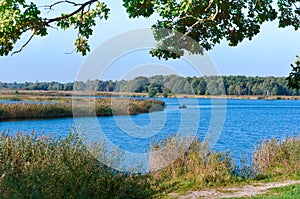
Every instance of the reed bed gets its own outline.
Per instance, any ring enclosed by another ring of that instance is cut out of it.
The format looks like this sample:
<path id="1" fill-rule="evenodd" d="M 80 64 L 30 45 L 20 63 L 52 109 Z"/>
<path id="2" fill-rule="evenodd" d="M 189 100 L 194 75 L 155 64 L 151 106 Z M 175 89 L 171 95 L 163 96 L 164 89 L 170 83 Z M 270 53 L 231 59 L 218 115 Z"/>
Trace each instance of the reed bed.
<path id="1" fill-rule="evenodd" d="M 136 175 L 126 174 L 112 170 L 95 159 L 83 143 L 81 138 L 75 134 L 70 134 L 67 138 L 63 139 L 43 136 L 39 137 L 34 133 L 30 135 L 17 134 L 13 137 L 6 135 L 1 135 L 0 154 L 0 198 L 150 198 L 155 194 L 151 184 L 150 175 Z M 100 153 L 105 153 L 105 149 L 103 149 Z M 104 155 L 109 157 L 109 153 Z"/>
<path id="2" fill-rule="evenodd" d="M 293 176 L 296 177 L 300 177 L 300 141 L 299 137 L 292 137 L 282 140 L 275 139 L 275 138 L 263 141 L 256 149 L 253 156 L 253 162 L 254 168 L 256 172 L 261 178 L 268 177 L 280 177 L 278 176 L 289 177 Z"/>
<path id="3" fill-rule="evenodd" d="M 0 121 L 3 120 L 10 120 L 27 119 L 48 118 L 70 117 L 72 116 L 72 109 L 71 105 L 66 103 L 48 104 L 27 104 L 20 103 L 16 104 L 0 104 Z"/>
<path id="4" fill-rule="evenodd" d="M 109 168 L 93 157 L 103 157 L 112 164 L 119 164 L 122 159 L 122 154 L 108 153 L 104 144 L 87 145 L 84 140 L 75 130 L 64 139 L 43 136 L 39 137 L 34 133 L 30 134 L 17 134 L 13 137 L 1 133 L 0 140 L 0 198 L 159 198 L 164 197 L 171 192 L 181 192 L 209 187 L 219 187 L 261 180 L 273 180 L 284 176 L 286 180 L 289 177 L 300 178 L 299 157 L 300 143 L 299 139 L 291 138 L 281 141 L 274 139 L 264 141 L 259 145 L 254 153 L 253 160 L 254 169 L 250 167 L 244 167 L 254 174 L 246 179 L 241 172 L 241 168 L 236 167 L 230 153 L 210 151 L 207 145 L 196 138 L 192 140 L 176 137 L 170 137 L 154 145 L 151 149 L 152 154 L 164 147 L 171 146 L 166 152 L 165 156 L 152 156 L 149 163 L 153 168 L 173 155 L 174 149 L 178 149 L 182 154 L 167 166 L 159 170 L 154 170 L 147 173 L 136 174 L 124 173 Z M 187 143 L 192 143 L 186 148 Z"/>
<path id="5" fill-rule="evenodd" d="M 198 189 L 202 187 L 224 186 L 238 182 L 239 178 L 235 174 L 236 169 L 234 162 L 229 153 L 225 152 L 220 152 L 210 151 L 208 145 L 202 142 L 197 138 L 191 140 L 184 138 L 169 137 L 168 139 L 156 144 L 153 148 L 154 152 L 170 145 L 178 145 L 177 149 L 181 155 L 169 165 L 161 170 L 155 171 L 152 174 L 155 179 L 161 183 L 161 191 L 171 192 L 174 189 Z M 155 167 L 174 154 L 174 147 L 171 147 L 170 153 L 165 153 L 164 157 L 156 156 L 150 161 Z M 183 148 L 179 149 L 179 146 L 186 146 L 186 143 L 191 143 L 186 150 Z"/>
<path id="6" fill-rule="evenodd" d="M 168 139 L 155 144 L 151 150 L 155 152 L 169 146 L 170 151 L 163 156 L 155 155 L 150 161 L 150 165 L 156 166 L 163 163 L 174 154 L 174 147 L 182 154 L 178 158 L 165 168 L 151 173 L 153 177 L 160 183 L 160 191 L 165 193 L 199 189 L 207 187 L 220 187 L 263 180 L 273 181 L 272 180 L 295 178 L 300 179 L 300 142 L 299 138 L 293 137 L 283 140 L 274 139 L 266 140 L 257 146 L 252 159 L 253 165 L 241 164 L 237 167 L 235 162 L 232 158 L 230 152 L 222 152 L 210 151 L 208 146 L 197 138 L 191 140 L 184 138 L 169 137 Z M 191 143 L 187 149 L 180 149 L 180 146 L 187 146 L 186 142 Z M 241 157 L 240 162 L 247 162 L 246 157 Z"/>
<path id="7" fill-rule="evenodd" d="M 77 104 L 75 108 L 76 112 L 76 116 L 95 116 L 93 115 L 101 116 L 122 115 L 126 114 L 131 115 L 142 113 L 147 113 L 153 111 L 160 111 L 164 109 L 164 102 L 156 100 L 144 100 L 116 98 L 112 100 L 112 98 L 104 98 L 102 99 L 77 99 Z M 30 119 L 56 118 L 67 117 L 72 117 L 73 115 L 74 105 L 72 108 L 72 102 L 42 103 L 26 103 L 18 102 L 20 103 L 8 104 L 0 104 L 0 121 L 7 120 Z"/>

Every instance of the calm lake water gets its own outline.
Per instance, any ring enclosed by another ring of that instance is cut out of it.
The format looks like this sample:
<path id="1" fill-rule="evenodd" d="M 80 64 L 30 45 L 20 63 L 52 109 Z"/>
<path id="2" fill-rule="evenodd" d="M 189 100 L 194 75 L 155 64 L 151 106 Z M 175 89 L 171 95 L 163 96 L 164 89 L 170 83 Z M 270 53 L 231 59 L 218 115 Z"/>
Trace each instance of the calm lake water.
<path id="1" fill-rule="evenodd" d="M 76 125 L 80 129 L 84 129 L 85 133 L 97 137 L 98 130 L 114 145 L 120 148 L 133 153 L 137 153 L 143 151 L 147 151 L 151 143 L 178 132 L 192 135 L 195 133 L 203 140 L 212 126 L 211 132 L 217 130 L 216 126 L 221 129 L 220 134 L 211 134 L 217 141 L 213 149 L 224 151 L 229 149 L 236 160 L 243 154 L 247 154 L 250 158 L 256 144 L 265 139 L 275 137 L 280 139 L 291 136 L 300 135 L 300 101 L 276 100 L 248 100 L 230 99 L 226 100 L 194 99 L 184 99 L 160 98 L 166 103 L 166 107 L 164 111 L 132 116 L 123 116 L 88 118 L 77 118 L 74 125 L 74 119 L 70 118 L 39 120 L 32 120 L 0 122 L 0 130 L 12 134 L 16 132 L 29 132 L 34 131 L 39 134 L 43 133 L 47 135 L 52 134 L 55 136 L 66 136 L 72 127 Z M 188 108 L 182 109 L 178 108 L 180 104 L 185 104 Z"/>

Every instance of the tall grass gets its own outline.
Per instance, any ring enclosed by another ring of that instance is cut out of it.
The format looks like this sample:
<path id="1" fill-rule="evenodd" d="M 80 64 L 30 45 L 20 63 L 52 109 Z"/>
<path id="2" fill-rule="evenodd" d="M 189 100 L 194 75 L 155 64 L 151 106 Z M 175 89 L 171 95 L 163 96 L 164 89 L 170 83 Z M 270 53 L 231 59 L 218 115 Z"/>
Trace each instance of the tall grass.
<path id="1" fill-rule="evenodd" d="M 168 166 L 158 171 L 153 172 L 152 174 L 155 179 L 161 183 L 160 190 L 167 193 L 176 190 L 180 190 L 197 189 L 205 187 L 215 187 L 224 186 L 260 180 L 266 180 L 284 179 L 292 177 L 295 178 L 300 178 L 300 139 L 293 137 L 280 141 L 276 139 L 266 140 L 256 147 L 252 158 L 253 165 L 245 164 L 237 166 L 236 165 L 229 152 L 221 152 L 209 151 L 207 145 L 196 138 L 192 141 L 190 146 L 182 153 L 181 149 L 177 147 L 182 154 L 173 162 Z M 172 137 L 171 137 L 154 146 L 153 150 L 160 150 L 169 145 L 186 146 L 186 142 L 191 142 L 185 139 L 175 139 Z M 165 154 L 165 156 L 156 156 L 150 161 L 155 166 L 161 164 L 171 156 L 174 152 L 172 147 L 170 147 L 170 153 Z M 249 162 L 245 159 L 241 159 L 240 162 Z M 247 158 L 245 156 L 240 158 Z"/>
<path id="2" fill-rule="evenodd" d="M 261 178 L 268 177 L 291 176 L 296 176 L 300 177 L 300 141 L 298 137 L 294 137 L 283 140 L 279 140 L 275 138 L 263 141 L 256 149 L 253 156 L 253 162 L 254 168 L 256 172 Z"/>
<path id="3" fill-rule="evenodd" d="M 281 141 L 275 139 L 263 141 L 254 152 L 253 160 L 254 170 L 251 166 L 243 168 L 250 170 L 241 172 L 240 168 L 236 167 L 230 153 L 209 151 L 207 145 L 196 138 L 192 140 L 175 137 L 171 137 L 153 145 L 151 152 L 153 154 L 167 146 L 171 146 L 163 156 L 157 155 L 151 158 L 149 163 L 153 169 L 173 155 L 176 146 L 182 154 L 169 165 L 159 170 L 141 174 L 122 173 L 107 167 L 103 162 L 108 161 L 112 164 L 119 164 L 122 158 L 121 154 L 108 153 L 103 144 L 87 145 L 81 137 L 75 132 L 64 139 L 43 136 L 39 138 L 35 133 L 29 134 L 18 134 L 11 136 L 1 134 L 0 139 L 0 198 L 159 198 L 170 192 L 176 192 L 207 187 L 215 187 L 224 186 L 255 180 L 268 178 L 273 179 L 277 177 L 300 177 L 299 158 L 300 142 L 297 138 L 292 138 Z M 243 172 L 252 173 L 251 177 L 245 178 Z M 189 147 L 185 148 L 186 144 L 191 142 Z M 105 160 L 100 162 L 98 158 Z"/>
<path id="4" fill-rule="evenodd" d="M 160 170 L 153 172 L 152 174 L 155 179 L 161 183 L 161 191 L 170 192 L 174 189 L 194 189 L 204 187 L 219 186 L 223 186 L 237 182 L 239 179 L 235 176 L 234 172 L 236 168 L 233 160 L 228 152 L 220 152 L 210 151 L 208 146 L 197 138 L 193 140 L 185 139 L 176 139 L 169 137 L 168 139 L 154 146 L 153 150 L 155 151 L 176 143 L 175 145 L 186 146 L 187 142 L 191 142 L 190 146 L 185 150 L 183 151 L 178 147 L 180 155 L 176 160 L 166 167 Z M 150 161 L 156 166 L 160 164 L 174 154 L 171 152 L 163 155 L 166 157 L 156 156 Z"/>
<path id="5" fill-rule="evenodd" d="M 151 184 L 150 175 L 131 175 L 112 170 L 96 160 L 90 153 L 77 134 L 70 134 L 66 139 L 57 139 L 46 137 L 37 137 L 34 133 L 30 135 L 1 136 L 0 153 L 0 198 L 150 198 L 155 194 Z M 104 148 L 102 153 L 105 153 Z"/>
<path id="6" fill-rule="evenodd" d="M 47 104 L 31 104 L 19 103 L 17 104 L 0 104 L 0 120 L 25 119 L 47 118 L 71 117 L 72 115 L 72 107 L 71 105 L 67 103 Z"/>
<path id="7" fill-rule="evenodd" d="M 164 102 L 157 100 L 147 100 L 127 99 L 117 98 L 113 100 L 113 102 L 111 98 L 106 98 L 102 99 L 97 99 L 94 101 L 91 99 L 78 99 L 80 106 L 75 107 L 80 111 L 79 116 L 92 116 L 96 114 L 98 116 L 105 116 L 126 114 L 131 115 L 153 111 L 163 110 L 164 106 Z M 0 104 L 0 120 L 28 119 L 45 118 L 73 117 L 73 112 L 72 105 L 70 102 L 48 103 L 21 103 L 7 104 Z M 90 103 L 94 103 L 95 105 L 95 109 L 92 109 L 93 106 L 86 106 Z"/>

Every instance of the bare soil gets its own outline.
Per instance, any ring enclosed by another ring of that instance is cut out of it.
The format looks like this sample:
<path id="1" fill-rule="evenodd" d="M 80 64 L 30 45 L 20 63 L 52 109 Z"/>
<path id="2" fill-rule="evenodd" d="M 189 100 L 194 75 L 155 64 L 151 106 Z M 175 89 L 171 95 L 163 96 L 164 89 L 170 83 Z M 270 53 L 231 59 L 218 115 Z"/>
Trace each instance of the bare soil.
<path id="1" fill-rule="evenodd" d="M 190 199 L 204 198 L 211 199 L 227 198 L 236 197 L 249 197 L 253 196 L 267 193 L 271 188 L 277 188 L 296 184 L 300 184 L 300 180 L 290 180 L 281 182 L 259 183 L 254 183 L 251 185 L 247 185 L 239 187 L 224 188 L 216 189 L 206 189 L 199 191 L 192 191 L 190 192 L 186 195 L 181 197 L 174 193 L 172 193 L 169 195 L 171 198 Z"/>

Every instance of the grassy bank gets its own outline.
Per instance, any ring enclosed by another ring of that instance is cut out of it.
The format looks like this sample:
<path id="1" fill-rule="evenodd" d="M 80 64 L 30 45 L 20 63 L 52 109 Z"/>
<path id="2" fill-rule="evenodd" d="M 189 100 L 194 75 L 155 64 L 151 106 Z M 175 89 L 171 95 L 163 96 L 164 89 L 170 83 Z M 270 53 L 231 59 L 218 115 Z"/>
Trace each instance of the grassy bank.
<path id="1" fill-rule="evenodd" d="M 153 174 L 160 183 L 160 190 L 166 194 L 174 192 L 179 193 L 184 193 L 189 190 L 197 190 L 210 187 L 217 189 L 221 187 L 234 186 L 257 182 L 266 182 L 290 179 L 300 179 L 300 138 L 293 137 L 283 140 L 272 139 L 263 141 L 258 145 L 253 153 L 252 165 L 244 164 L 237 167 L 229 152 L 209 152 L 206 145 L 197 139 L 193 141 L 191 145 L 184 155 L 178 158 L 177 160 L 167 167 Z M 158 149 L 167 145 L 171 141 L 167 141 L 158 146 Z M 247 162 L 247 160 L 241 158 L 239 162 Z"/>
<path id="2" fill-rule="evenodd" d="M 75 133 L 64 139 L 58 139 L 43 137 L 38 137 L 34 134 L 28 135 L 18 135 L 11 137 L 3 134 L 0 138 L 0 198 L 113 198 L 156 198 L 167 197 L 171 192 L 183 193 L 188 190 L 197 190 L 207 187 L 222 187 L 232 185 L 238 185 L 256 181 L 267 181 L 292 178 L 300 178 L 299 166 L 300 160 L 299 139 L 291 138 L 284 141 L 270 140 L 263 142 L 254 153 L 253 167 L 236 167 L 229 153 L 209 152 L 205 144 L 196 139 L 192 143 L 188 150 L 173 163 L 161 170 L 144 174 L 126 174 L 112 170 L 92 157 L 104 157 L 117 165 L 122 157 L 107 153 L 104 146 L 100 145 L 88 150 L 83 140 Z M 152 150 L 154 151 L 171 144 L 179 147 L 186 140 L 170 139 L 154 145 Z M 152 162 L 158 165 L 162 157 L 157 156 Z M 281 169 L 287 165 L 289 169 Z"/>
<path id="3" fill-rule="evenodd" d="M 300 96 L 288 96 L 276 95 L 272 96 L 258 95 L 202 95 L 184 94 L 177 94 L 169 97 L 186 98 L 192 98 L 217 99 L 243 99 L 260 100 L 300 100 Z M 163 97 L 162 95 L 159 97 Z"/>
<path id="4" fill-rule="evenodd" d="M 92 116 L 96 114 L 98 116 L 103 116 L 118 115 L 127 114 L 132 115 L 141 113 L 145 113 L 153 111 L 158 111 L 163 110 L 164 106 L 164 102 L 156 100 L 139 100 L 135 99 L 109 98 L 102 99 L 103 98 L 94 100 L 92 99 L 77 99 L 75 104 L 81 104 L 75 106 L 76 110 L 80 112 L 76 116 Z M 0 121 L 7 120 L 30 119 L 54 118 L 67 117 L 72 117 L 73 115 L 72 103 L 68 101 L 63 101 L 65 102 L 60 102 L 48 104 L 36 103 L 24 103 L 4 104 L 0 104 Z"/>

